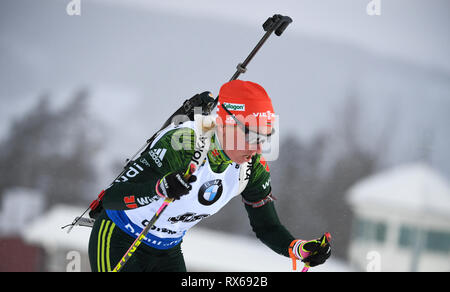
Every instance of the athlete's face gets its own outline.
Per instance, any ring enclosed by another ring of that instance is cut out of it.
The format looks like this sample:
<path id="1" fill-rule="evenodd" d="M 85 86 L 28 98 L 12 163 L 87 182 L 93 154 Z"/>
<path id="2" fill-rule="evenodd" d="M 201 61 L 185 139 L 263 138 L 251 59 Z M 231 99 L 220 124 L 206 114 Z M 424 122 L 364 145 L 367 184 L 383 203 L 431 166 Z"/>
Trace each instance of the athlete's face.
<path id="1" fill-rule="evenodd" d="M 266 127 L 255 127 L 249 126 L 248 129 L 252 132 L 245 133 L 245 129 L 238 125 L 228 125 L 218 124 L 217 130 L 221 146 L 228 157 L 237 164 L 241 164 L 245 162 L 249 162 L 255 154 L 261 154 L 262 150 L 262 144 L 264 139 L 264 135 L 270 134 L 270 128 Z M 261 137 L 254 133 L 262 134 Z"/>

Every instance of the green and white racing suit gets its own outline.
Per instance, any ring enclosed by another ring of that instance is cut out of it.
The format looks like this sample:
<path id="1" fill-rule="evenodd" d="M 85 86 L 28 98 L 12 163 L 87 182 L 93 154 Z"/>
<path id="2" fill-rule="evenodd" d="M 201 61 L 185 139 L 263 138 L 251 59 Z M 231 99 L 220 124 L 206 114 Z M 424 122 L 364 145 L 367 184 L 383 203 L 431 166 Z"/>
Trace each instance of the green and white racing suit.
<path id="1" fill-rule="evenodd" d="M 152 228 L 146 237 L 143 243 L 155 249 L 162 250 L 170 249 L 180 244 L 187 231 L 202 220 L 216 213 L 234 197 L 240 195 L 248 215 L 252 229 L 260 240 L 274 251 L 285 256 L 289 257 L 288 248 L 294 238 L 280 222 L 275 210 L 271 190 L 269 167 L 260 154 L 255 155 L 249 163 L 239 165 L 231 161 L 221 149 L 215 135 L 211 139 L 211 146 L 204 163 L 196 171 L 197 180 L 191 184 L 192 188 L 188 194 L 171 203 Z M 176 126 L 170 126 L 159 133 L 153 142 L 149 150 L 145 152 L 130 165 L 123 175 L 110 185 L 105 191 L 102 203 L 108 218 L 121 230 L 130 236 L 136 238 L 164 201 L 155 191 L 156 184 L 164 176 L 172 172 L 185 172 L 194 154 L 195 136 L 195 125 L 193 121 L 188 121 Z M 241 184 L 244 179 L 246 184 Z"/>

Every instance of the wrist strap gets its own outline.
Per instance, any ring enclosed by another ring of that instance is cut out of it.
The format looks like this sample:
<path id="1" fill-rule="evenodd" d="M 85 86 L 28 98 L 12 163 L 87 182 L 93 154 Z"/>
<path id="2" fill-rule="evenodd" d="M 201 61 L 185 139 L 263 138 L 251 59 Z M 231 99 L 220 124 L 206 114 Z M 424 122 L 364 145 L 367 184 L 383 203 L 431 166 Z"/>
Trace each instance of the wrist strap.
<path id="1" fill-rule="evenodd" d="M 295 255 L 294 250 L 293 252 L 294 247 L 296 244 L 298 240 L 295 240 L 291 242 L 289 248 L 289 255 L 292 261 L 293 268 L 294 272 L 297 268 L 297 257 Z"/>
<path id="2" fill-rule="evenodd" d="M 306 252 L 305 254 L 302 254 L 303 245 L 308 241 L 297 239 L 299 240 L 294 240 L 290 243 L 289 250 L 289 255 L 292 260 L 293 264 L 293 270 L 296 270 L 297 266 L 297 260 L 301 260 L 309 256 L 309 253 Z"/>
<path id="3" fill-rule="evenodd" d="M 164 176 L 164 177 L 157 181 L 156 185 L 155 186 L 155 191 L 157 195 L 163 198 L 167 198 L 167 196 L 160 192 L 160 187 L 162 192 L 165 192 L 165 185 L 163 190 L 160 185 L 161 185 L 161 183 L 166 176 L 170 174 L 171 173 L 169 173 Z"/>
<path id="4" fill-rule="evenodd" d="M 271 194 L 273 193 L 268 193 L 270 194 L 263 199 L 259 201 L 255 202 L 251 202 L 244 199 L 244 197 L 242 197 L 242 202 L 246 205 L 248 205 L 252 207 L 253 208 L 259 208 L 267 204 L 268 203 L 275 201 L 275 197 Z"/>

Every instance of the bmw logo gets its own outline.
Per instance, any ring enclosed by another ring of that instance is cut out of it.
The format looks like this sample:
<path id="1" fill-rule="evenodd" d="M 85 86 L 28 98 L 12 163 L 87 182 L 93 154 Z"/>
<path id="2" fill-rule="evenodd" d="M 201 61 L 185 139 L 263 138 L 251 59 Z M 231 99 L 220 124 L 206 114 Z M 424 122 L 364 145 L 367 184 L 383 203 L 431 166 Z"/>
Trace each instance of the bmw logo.
<path id="1" fill-rule="evenodd" d="M 198 195 L 199 202 L 203 205 L 209 206 L 210 205 L 214 204 L 220 197 L 222 193 L 223 189 L 222 182 L 220 179 L 215 179 L 217 180 L 212 180 L 205 183 L 200 187 Z"/>

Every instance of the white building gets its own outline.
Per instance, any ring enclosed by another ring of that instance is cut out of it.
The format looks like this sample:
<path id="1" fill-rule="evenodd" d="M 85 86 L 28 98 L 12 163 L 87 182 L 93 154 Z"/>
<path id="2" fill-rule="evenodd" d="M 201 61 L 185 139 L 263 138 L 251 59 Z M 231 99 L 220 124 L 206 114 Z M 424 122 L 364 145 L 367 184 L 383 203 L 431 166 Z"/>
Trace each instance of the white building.
<path id="1" fill-rule="evenodd" d="M 6 190 L 3 194 L 0 212 L 0 235 L 5 236 L 19 234 L 24 227 L 35 218 L 39 216 L 43 212 L 45 205 L 44 195 L 40 192 L 36 190 L 22 187 L 15 187 Z"/>
<path id="2" fill-rule="evenodd" d="M 369 271 L 450 271 L 450 186 L 446 179 L 428 166 L 418 163 L 399 167 L 377 174 L 358 183 L 348 191 L 348 199 L 355 214 L 355 220 L 353 226 L 353 236 L 349 254 L 352 266 L 358 270 Z"/>

